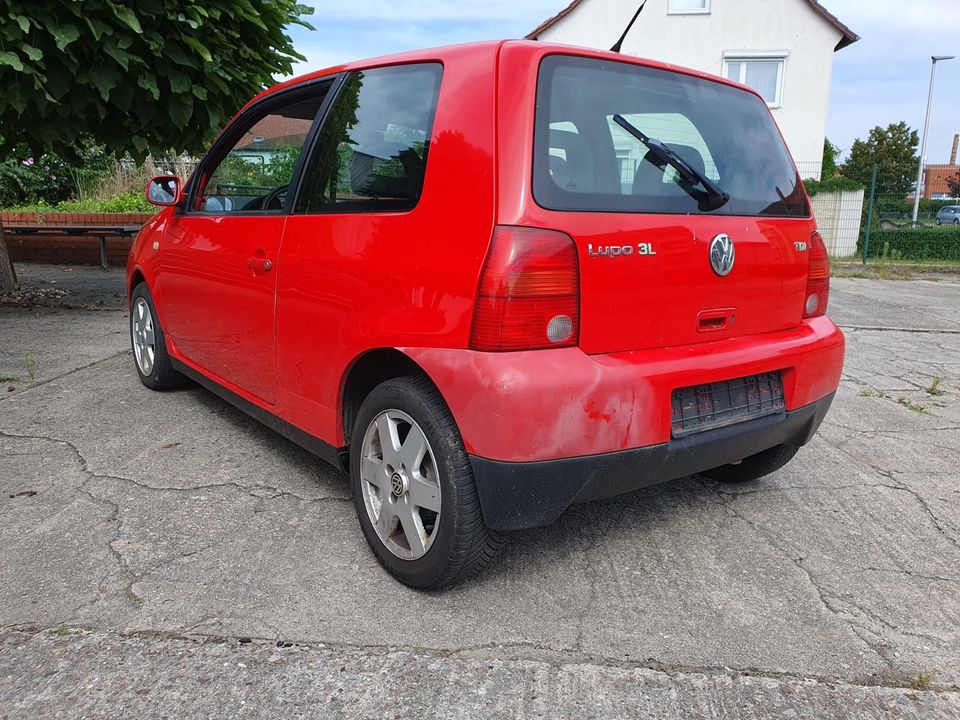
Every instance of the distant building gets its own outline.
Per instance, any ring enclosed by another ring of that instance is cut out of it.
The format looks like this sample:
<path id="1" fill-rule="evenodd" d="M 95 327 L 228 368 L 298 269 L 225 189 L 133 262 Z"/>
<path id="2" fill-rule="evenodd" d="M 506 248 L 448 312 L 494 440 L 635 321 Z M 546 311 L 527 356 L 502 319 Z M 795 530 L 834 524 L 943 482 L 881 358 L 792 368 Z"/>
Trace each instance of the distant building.
<path id="1" fill-rule="evenodd" d="M 960 146 L 960 134 L 954 136 L 949 164 L 925 164 L 922 188 L 922 195 L 923 199 L 948 200 L 957 196 L 951 191 L 947 182 L 949 178 L 957 177 L 960 172 L 960 164 L 958 164 L 958 146 Z"/>
<path id="2" fill-rule="evenodd" d="M 742 82 L 758 90 L 766 100 L 804 176 L 819 178 L 826 127 L 834 52 L 854 43 L 860 38 L 815 0 L 647 0 L 643 11 L 624 41 L 621 52 L 689 67 Z M 638 0 L 576 0 L 530 33 L 527 38 L 605 49 L 609 49 L 619 38 L 638 6 Z"/>

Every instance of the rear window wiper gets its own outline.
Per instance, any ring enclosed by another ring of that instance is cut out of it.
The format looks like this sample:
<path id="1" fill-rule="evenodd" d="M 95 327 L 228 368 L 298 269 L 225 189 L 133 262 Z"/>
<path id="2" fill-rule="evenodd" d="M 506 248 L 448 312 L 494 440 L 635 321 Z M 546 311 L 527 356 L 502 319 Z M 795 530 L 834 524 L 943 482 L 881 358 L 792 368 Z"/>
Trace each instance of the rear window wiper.
<path id="1" fill-rule="evenodd" d="M 619 114 L 614 114 L 612 120 L 646 146 L 656 159 L 659 166 L 668 164 L 679 173 L 679 186 L 698 202 L 698 208 L 705 212 L 719 209 L 730 200 L 730 195 L 723 190 L 703 173 L 692 166 L 677 153 L 658 140 L 649 137 Z M 697 185 L 703 186 L 704 190 L 696 190 Z"/>

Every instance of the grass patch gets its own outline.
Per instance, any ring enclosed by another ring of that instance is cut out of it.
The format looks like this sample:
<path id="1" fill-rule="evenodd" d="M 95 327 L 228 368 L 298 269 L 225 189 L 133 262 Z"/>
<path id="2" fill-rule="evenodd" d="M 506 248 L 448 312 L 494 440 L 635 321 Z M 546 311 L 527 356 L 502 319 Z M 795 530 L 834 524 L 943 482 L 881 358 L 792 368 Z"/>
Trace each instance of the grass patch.
<path id="1" fill-rule="evenodd" d="M 933 684 L 935 673 L 931 672 L 921 672 L 914 677 L 911 683 L 911 687 L 917 690 L 929 690 Z"/>
<path id="2" fill-rule="evenodd" d="M 865 279 L 902 280 L 910 280 L 915 279 L 915 274 L 908 269 L 902 266 L 882 265 L 869 265 L 854 269 L 847 267 L 832 267 L 830 276 L 840 278 Z"/>
<path id="3" fill-rule="evenodd" d="M 36 374 L 36 363 L 35 359 L 33 355 L 28 354 L 24 358 L 24 364 L 29 376 L 31 381 L 35 380 Z"/>
<path id="4" fill-rule="evenodd" d="M 927 414 L 924 406 L 914 403 L 909 400 L 903 396 L 897 398 L 896 402 L 901 405 L 905 407 L 913 412 L 920 414 Z"/>
<path id="5" fill-rule="evenodd" d="M 9 383 L 18 382 L 19 378 L 12 376 L 8 376 L 4 375 L 0 377 L 0 383 Z"/>
<path id="6" fill-rule="evenodd" d="M 859 395 L 862 397 L 866 397 L 887 398 L 888 396 L 884 393 L 876 390 L 872 388 L 867 387 L 860 390 Z"/>
<path id="7" fill-rule="evenodd" d="M 83 630 L 79 629 L 64 627 L 59 627 L 49 631 L 52 635 L 60 637 L 65 637 L 83 634 Z"/>
<path id="8" fill-rule="evenodd" d="M 940 377 L 934 377 L 932 381 L 930 386 L 925 391 L 932 396 L 942 396 L 946 394 L 941 386 L 942 380 Z"/>

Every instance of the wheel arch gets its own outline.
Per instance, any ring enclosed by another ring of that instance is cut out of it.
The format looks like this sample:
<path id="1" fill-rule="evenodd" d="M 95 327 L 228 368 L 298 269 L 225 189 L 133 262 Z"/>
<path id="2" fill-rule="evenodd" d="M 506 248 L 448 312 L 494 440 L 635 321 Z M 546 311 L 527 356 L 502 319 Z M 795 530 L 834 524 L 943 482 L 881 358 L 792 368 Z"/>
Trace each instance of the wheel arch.
<path id="1" fill-rule="evenodd" d="M 391 347 L 371 349 L 356 358 L 350 365 L 345 373 L 341 384 L 340 421 L 345 443 L 349 446 L 354 423 L 363 401 L 376 386 L 388 380 L 402 377 L 421 376 L 433 381 L 423 367 L 401 350 Z"/>
<path id="2" fill-rule="evenodd" d="M 140 267 L 135 267 L 130 276 L 130 280 L 128 285 L 127 292 L 128 306 L 132 298 L 132 294 L 135 288 L 142 282 L 146 282 L 146 277 Z"/>

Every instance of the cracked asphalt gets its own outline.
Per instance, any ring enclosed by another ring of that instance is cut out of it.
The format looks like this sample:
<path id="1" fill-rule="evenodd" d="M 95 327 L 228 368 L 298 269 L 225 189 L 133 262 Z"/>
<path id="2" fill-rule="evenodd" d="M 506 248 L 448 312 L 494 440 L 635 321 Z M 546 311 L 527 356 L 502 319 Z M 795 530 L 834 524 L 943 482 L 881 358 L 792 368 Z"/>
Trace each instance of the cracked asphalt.
<path id="1" fill-rule="evenodd" d="M 497 563 L 475 580 L 440 593 L 419 593 L 398 585 L 378 568 L 359 533 L 345 477 L 199 387 L 157 395 L 140 386 L 129 354 L 120 271 L 23 265 L 17 269 L 26 285 L 60 289 L 48 308 L 0 308 L 0 717 L 358 717 L 958 718 L 960 707 L 960 282 L 834 279 L 830 313 L 848 332 L 848 363 L 833 409 L 814 441 L 783 470 L 754 484 L 731 487 L 694 477 L 570 510 L 554 526 L 516 535 Z"/>

